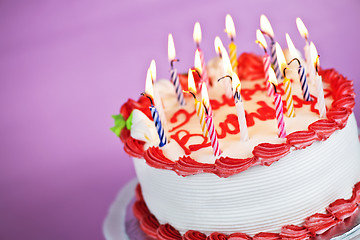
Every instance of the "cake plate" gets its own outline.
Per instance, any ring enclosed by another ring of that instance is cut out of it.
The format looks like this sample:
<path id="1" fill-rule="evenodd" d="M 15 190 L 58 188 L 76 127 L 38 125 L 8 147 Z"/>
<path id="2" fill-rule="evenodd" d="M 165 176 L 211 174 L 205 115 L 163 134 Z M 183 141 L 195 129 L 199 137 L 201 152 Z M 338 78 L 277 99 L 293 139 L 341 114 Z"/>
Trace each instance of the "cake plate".
<path id="1" fill-rule="evenodd" d="M 135 178 L 126 184 L 118 194 L 115 200 L 111 205 L 103 225 L 103 232 L 106 240 L 151 240 L 142 231 L 139 226 L 138 220 L 134 216 L 132 212 L 132 206 L 135 200 L 135 188 L 139 181 Z M 315 237 L 318 240 L 326 240 L 330 239 L 335 240 L 353 240 L 360 239 L 360 216 L 359 211 L 355 215 L 345 220 L 344 223 L 339 224 L 320 236 Z"/>

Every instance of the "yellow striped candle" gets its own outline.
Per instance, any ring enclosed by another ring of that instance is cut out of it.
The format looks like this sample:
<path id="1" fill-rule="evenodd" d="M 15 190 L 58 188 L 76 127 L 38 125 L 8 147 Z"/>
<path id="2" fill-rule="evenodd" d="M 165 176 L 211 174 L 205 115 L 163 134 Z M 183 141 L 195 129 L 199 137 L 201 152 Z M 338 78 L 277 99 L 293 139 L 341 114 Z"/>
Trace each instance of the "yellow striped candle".
<path id="1" fill-rule="evenodd" d="M 234 72 L 237 72 L 237 64 L 238 66 L 237 57 L 237 47 L 235 43 L 234 44 L 234 39 L 236 35 L 236 33 L 234 23 L 232 18 L 228 13 L 226 16 L 226 23 L 225 21 L 227 36 L 231 39 L 231 43 L 229 45 L 229 52 L 231 65 Z"/>
<path id="2" fill-rule="evenodd" d="M 290 117 L 295 117 L 295 114 L 293 100 L 292 94 L 291 87 L 290 79 L 286 78 L 285 73 L 284 74 L 284 81 L 283 81 L 285 88 L 286 103 L 287 109 L 287 116 Z"/>

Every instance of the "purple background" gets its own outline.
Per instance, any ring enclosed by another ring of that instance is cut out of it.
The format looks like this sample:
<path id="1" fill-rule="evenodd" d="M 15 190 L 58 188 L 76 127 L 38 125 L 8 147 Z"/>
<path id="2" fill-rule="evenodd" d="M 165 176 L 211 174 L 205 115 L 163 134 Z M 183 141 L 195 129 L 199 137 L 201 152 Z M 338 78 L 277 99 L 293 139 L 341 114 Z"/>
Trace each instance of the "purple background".
<path id="1" fill-rule="evenodd" d="M 130 158 L 123 152 L 121 143 L 109 129 L 113 125 L 112 114 L 116 114 L 121 104 L 130 97 L 136 99 L 144 89 L 146 69 L 153 58 L 157 61 L 158 78 L 168 77 L 167 46 L 167 34 L 173 33 L 178 57 L 182 61 L 176 65 L 184 73 L 193 63 L 194 45 L 192 36 L 194 21 L 200 21 L 203 32 L 202 47 L 207 60 L 214 56 L 213 39 L 218 34 L 226 46 L 229 42 L 224 31 L 225 14 L 230 13 L 234 19 L 237 33 L 238 52 L 248 51 L 262 54 L 260 48 L 254 43 L 256 30 L 259 26 L 259 15 L 265 12 L 273 26 L 276 39 L 285 47 L 285 32 L 289 33 L 298 49 L 302 49 L 304 43 L 296 29 L 295 18 L 301 16 L 309 31 L 310 39 L 316 44 L 323 68 L 334 67 L 342 73 L 355 81 L 356 93 L 360 95 L 359 41 L 360 5 L 359 0 L 345 1 L 275 1 L 261 0 L 243 1 L 82 1 L 1 1 L 0 6 L 0 58 L 1 90 L 0 97 L 1 110 L 0 179 L 0 239 L 102 239 L 102 225 L 108 209 L 120 188 L 135 175 Z M 355 112 L 359 120 L 360 116 L 358 97 Z"/>

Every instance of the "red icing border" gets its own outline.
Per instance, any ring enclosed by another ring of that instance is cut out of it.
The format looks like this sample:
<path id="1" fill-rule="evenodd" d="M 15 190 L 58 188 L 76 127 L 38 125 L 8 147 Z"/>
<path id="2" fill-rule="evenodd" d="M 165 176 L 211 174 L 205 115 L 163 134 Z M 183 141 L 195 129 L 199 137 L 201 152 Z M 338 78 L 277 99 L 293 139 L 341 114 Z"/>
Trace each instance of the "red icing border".
<path id="1" fill-rule="evenodd" d="M 318 120 L 309 125 L 307 130 L 296 131 L 288 135 L 285 143 L 281 144 L 262 143 L 254 147 L 253 152 L 253 157 L 244 159 L 228 158 L 221 157 L 213 164 L 203 164 L 197 162 L 189 156 L 184 156 L 175 161 L 166 158 L 159 147 L 151 147 L 144 151 L 144 142 L 132 139 L 129 135 L 128 130 L 123 130 L 121 134 L 121 140 L 125 143 L 124 150 L 131 156 L 145 159 L 148 165 L 156 168 L 172 170 L 181 176 L 185 176 L 197 174 L 205 172 L 213 173 L 221 177 L 228 177 L 246 170 L 250 167 L 257 165 L 269 166 L 274 162 L 287 155 L 292 151 L 305 148 L 311 145 L 316 141 L 323 141 L 330 137 L 336 130 L 345 128 L 348 118 L 352 112 L 355 104 L 355 96 L 352 82 L 333 69 L 319 71 L 319 73 L 325 82 L 329 83 L 332 90 L 327 93 L 335 98 L 327 112 L 327 118 Z M 263 71 L 261 58 L 252 54 L 244 53 L 239 58 L 239 73 L 244 72 L 241 78 L 250 80 L 262 77 Z M 180 138 L 179 132 L 172 135 L 173 139 L 184 149 L 185 154 L 189 154 L 193 151 L 199 148 L 204 147 L 210 144 L 205 137 L 203 143 L 194 145 L 185 146 L 188 137 L 194 136 L 185 130 L 180 130 L 185 132 L 185 136 Z M 132 105 L 141 110 L 142 107 L 140 103 L 144 102 L 141 98 L 138 102 L 132 101 L 125 106 Z M 225 98 L 222 103 L 214 102 L 214 108 L 220 104 L 228 104 Z M 219 129 L 219 133 L 227 132 L 225 125 Z M 190 113 L 183 111 L 186 117 L 192 116 L 195 112 Z M 122 106 L 122 110 L 129 113 L 130 109 Z M 180 112 L 172 117 L 171 121 L 175 121 Z M 306 102 L 302 103 L 296 101 L 300 104 L 307 104 Z M 185 124 L 185 122 L 179 125 Z M 175 129 L 169 130 L 174 131 Z"/>
<path id="2" fill-rule="evenodd" d="M 276 240 L 304 240 L 311 239 L 316 235 L 320 235 L 353 215 L 360 209 L 360 181 L 353 188 L 352 196 L 349 200 L 339 199 L 332 203 L 326 208 L 327 214 L 317 213 L 306 218 L 302 226 L 290 225 L 283 226 L 280 233 L 275 233 L 261 232 L 251 237 L 243 233 L 234 233 L 230 235 L 226 235 L 218 232 L 215 232 L 208 236 L 198 231 L 190 230 L 186 232 L 183 236 L 173 227 L 169 224 L 160 225 L 157 219 L 150 212 L 143 199 L 140 184 L 136 188 L 135 193 L 137 201 L 134 203 L 133 208 L 134 216 L 139 220 L 141 229 L 150 237 L 153 239 L 158 239 L 175 240 L 179 239 L 190 240 Z"/>

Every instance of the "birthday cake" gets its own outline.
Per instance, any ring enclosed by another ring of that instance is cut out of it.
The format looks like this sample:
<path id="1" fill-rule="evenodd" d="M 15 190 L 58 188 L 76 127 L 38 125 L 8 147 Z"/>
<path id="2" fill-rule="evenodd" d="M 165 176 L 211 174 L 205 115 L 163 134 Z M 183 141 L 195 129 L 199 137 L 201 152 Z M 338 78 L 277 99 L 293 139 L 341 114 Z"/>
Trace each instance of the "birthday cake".
<path id="1" fill-rule="evenodd" d="M 139 221 L 141 229 L 152 239 L 310 239 L 331 229 L 359 211 L 360 197 L 360 147 L 356 121 L 352 112 L 355 105 L 353 83 L 333 69 L 317 69 L 317 74 L 322 81 L 325 115 L 322 116 L 321 99 L 316 80 L 307 79 L 310 99 L 306 99 L 304 89 L 296 74 L 291 79 L 283 76 L 284 80 L 276 86 L 269 85 L 272 75 L 264 71 L 264 61 L 260 56 L 244 53 L 238 59 L 232 78 L 225 77 L 223 60 L 218 57 L 212 59 L 203 71 L 189 71 L 189 75 L 177 75 L 176 71 L 172 71 L 171 79 L 178 81 L 178 85 L 166 79 L 153 82 L 154 90 L 148 91 L 136 101 L 130 99 L 121 107 L 119 115 L 114 116 L 116 125 L 113 129 L 124 144 L 124 149 L 133 159 L 139 185 L 136 190 L 136 201 L 133 207 L 134 214 Z M 289 103 L 287 80 L 291 85 L 292 107 Z M 151 83 L 152 74 L 148 71 L 147 86 Z M 238 76 L 242 84 L 234 85 Z M 277 104 L 277 95 L 284 99 Z M 209 80 L 204 81 L 205 70 Z"/>

